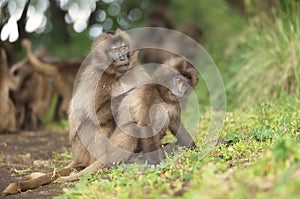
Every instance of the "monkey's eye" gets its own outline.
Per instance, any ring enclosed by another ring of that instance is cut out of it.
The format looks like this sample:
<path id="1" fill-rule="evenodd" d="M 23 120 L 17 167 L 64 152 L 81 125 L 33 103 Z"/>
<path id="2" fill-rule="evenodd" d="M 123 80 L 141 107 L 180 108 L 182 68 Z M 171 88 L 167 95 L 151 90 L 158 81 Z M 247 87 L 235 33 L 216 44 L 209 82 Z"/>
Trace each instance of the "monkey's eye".
<path id="1" fill-rule="evenodd" d="M 125 46 L 121 46 L 120 50 L 123 52 L 127 50 L 127 47 Z"/>
<path id="2" fill-rule="evenodd" d="M 176 78 L 175 80 L 177 84 L 183 83 L 182 82 L 183 80 L 179 78 Z"/>
<path id="3" fill-rule="evenodd" d="M 118 49 L 117 51 L 117 48 L 112 48 L 111 51 L 113 53 L 117 53 Z"/>

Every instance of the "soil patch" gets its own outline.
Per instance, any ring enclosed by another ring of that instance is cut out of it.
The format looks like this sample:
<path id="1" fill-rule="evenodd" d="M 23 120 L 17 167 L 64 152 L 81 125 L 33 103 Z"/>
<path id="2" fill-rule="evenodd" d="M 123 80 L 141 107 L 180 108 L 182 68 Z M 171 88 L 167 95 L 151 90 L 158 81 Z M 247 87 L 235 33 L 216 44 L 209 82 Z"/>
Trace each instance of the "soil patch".
<path id="1" fill-rule="evenodd" d="M 24 176 L 36 171 L 45 173 L 51 171 L 58 166 L 66 166 L 66 160 L 60 160 L 60 156 L 54 158 L 55 154 L 61 154 L 70 153 L 70 145 L 68 139 L 68 134 L 67 130 L 59 130 L 55 131 L 47 130 L 40 130 L 42 131 L 28 132 L 23 132 L 12 134 L 0 134 L 0 189 L 1 193 L 0 198 L 11 199 L 18 198 L 51 198 L 62 193 L 63 185 L 59 184 L 51 184 L 39 187 L 39 188 L 15 195 L 4 196 L 2 193 L 9 183 L 15 182 L 21 179 L 25 180 Z"/>

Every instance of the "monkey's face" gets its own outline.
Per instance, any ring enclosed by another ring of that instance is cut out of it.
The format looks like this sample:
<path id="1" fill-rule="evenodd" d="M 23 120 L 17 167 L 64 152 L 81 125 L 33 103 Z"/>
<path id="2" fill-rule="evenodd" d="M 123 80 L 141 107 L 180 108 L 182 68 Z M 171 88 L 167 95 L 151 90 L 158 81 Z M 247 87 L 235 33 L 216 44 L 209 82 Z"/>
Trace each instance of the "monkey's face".
<path id="1" fill-rule="evenodd" d="M 127 70 L 130 60 L 129 45 L 128 45 L 124 42 L 115 42 L 109 49 L 107 53 L 108 53 L 108 56 L 116 69 L 121 72 Z"/>
<path id="2" fill-rule="evenodd" d="M 175 97 L 180 99 L 184 97 L 186 92 L 190 86 L 190 82 L 184 76 L 180 75 L 177 75 L 173 77 L 172 80 L 171 94 Z"/>

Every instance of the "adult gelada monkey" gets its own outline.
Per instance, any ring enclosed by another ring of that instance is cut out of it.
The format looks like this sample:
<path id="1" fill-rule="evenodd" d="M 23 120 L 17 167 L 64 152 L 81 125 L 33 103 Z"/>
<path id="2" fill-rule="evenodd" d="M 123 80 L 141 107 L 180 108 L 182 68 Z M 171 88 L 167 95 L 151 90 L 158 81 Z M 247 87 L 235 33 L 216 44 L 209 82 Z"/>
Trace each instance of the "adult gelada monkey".
<path id="1" fill-rule="evenodd" d="M 40 73 L 36 72 L 31 64 L 27 58 L 26 58 L 16 63 L 10 68 L 10 72 L 17 83 L 17 89 L 10 94 L 11 97 L 16 108 L 16 114 L 17 128 L 21 130 L 35 130 L 42 127 L 42 118 L 51 105 L 52 98 L 54 93 L 54 91 L 52 83 L 52 79 Z M 40 48 L 33 53 L 37 58 L 45 60 L 46 59 L 51 59 L 50 55 L 45 50 Z"/>
<path id="2" fill-rule="evenodd" d="M 178 57 L 172 57 L 156 70 L 154 83 L 150 83 L 134 89 L 120 97 L 114 98 L 112 107 L 117 107 L 114 113 L 117 125 L 118 126 L 110 138 L 111 142 L 122 149 L 132 153 L 143 153 L 144 157 L 139 154 L 134 154 L 128 162 L 134 162 L 134 156 L 139 157 L 137 160 L 143 159 L 152 164 L 158 163 L 163 159 L 166 152 L 173 147 L 164 150 L 161 146 L 161 140 L 166 134 L 168 128 L 177 139 L 177 145 L 189 147 L 195 145 L 193 139 L 184 127 L 181 121 L 181 112 L 182 104 L 184 100 L 190 92 L 191 88 L 195 88 L 198 82 L 198 72 L 190 63 L 183 59 Z M 125 151 L 107 151 L 112 161 L 127 161 Z"/>
<path id="3" fill-rule="evenodd" d="M 32 48 L 30 40 L 26 39 L 22 40 L 22 45 L 26 51 L 28 59 L 36 71 L 53 79 L 54 86 L 59 98 L 58 103 L 57 112 L 55 116 L 55 119 L 67 117 L 69 106 L 70 101 L 72 97 L 73 86 L 76 76 L 77 72 L 80 67 L 83 60 L 81 58 L 79 59 L 69 61 L 57 60 L 51 59 L 53 60 L 44 60 L 40 59 L 32 52 Z"/>
<path id="4" fill-rule="evenodd" d="M 128 34 L 120 30 L 116 30 L 116 32 L 112 32 L 102 33 L 93 43 L 91 56 L 88 57 L 83 65 L 86 65 L 79 72 L 77 82 L 74 86 L 74 90 L 69 112 L 70 139 L 71 143 L 73 157 L 72 162 L 64 169 L 57 172 L 63 176 L 69 175 L 73 168 L 78 169 L 85 168 L 78 173 L 64 178 L 60 178 L 59 182 L 72 181 L 77 180 L 83 173 L 88 171 L 95 172 L 105 166 L 102 163 L 98 162 L 94 156 L 88 151 L 87 146 L 83 145 L 82 139 L 96 137 L 97 135 L 104 136 L 100 143 L 96 143 L 97 150 L 104 150 L 106 146 L 104 138 L 108 138 L 115 128 L 115 124 L 111 109 L 111 99 L 113 87 L 121 76 L 135 65 L 136 54 L 130 52 L 131 46 L 131 41 Z M 4 192 L 7 194 L 15 194 L 19 190 L 24 191 L 54 181 L 58 176 L 52 178 L 44 176 L 19 183 L 13 183 L 8 186 Z"/>
<path id="5" fill-rule="evenodd" d="M 4 119 L 0 122 L 0 132 L 16 132 L 17 128 L 16 129 L 15 108 L 15 107 L 12 101 L 9 96 L 9 92 L 16 89 L 16 83 L 11 75 L 8 70 L 7 62 L 7 58 L 5 52 L 1 47 L 0 50 L 0 56 L 1 54 L 0 61 L 0 95 L 1 99 L 0 106 L 0 117 Z"/>
<path id="6" fill-rule="evenodd" d="M 147 135 L 140 139 L 134 137 L 134 139 L 121 131 L 121 129 L 117 129 L 109 135 L 109 133 L 105 132 L 113 144 L 116 144 L 116 147 L 109 147 L 104 143 L 100 143 L 98 150 L 103 150 L 103 156 L 109 156 L 110 162 L 119 161 L 127 162 L 143 161 L 155 159 L 157 154 L 159 155 L 164 152 L 162 150 L 159 154 L 155 153 L 156 150 L 160 149 L 160 140 L 165 134 L 166 128 L 170 128 L 173 134 L 177 135 L 178 145 L 193 146 L 194 144 L 193 140 L 183 127 L 180 120 L 180 104 L 177 100 L 187 94 L 189 89 L 188 83 L 194 87 L 197 83 L 198 79 L 198 72 L 193 68 L 184 60 L 178 58 L 174 58 L 165 63 L 179 70 L 181 74 L 177 73 L 169 73 L 162 70 L 157 73 L 163 76 L 158 78 L 160 79 L 168 77 L 166 82 L 160 82 L 166 84 L 170 89 L 152 84 L 143 86 L 137 89 L 132 90 L 122 96 L 116 98 L 121 98 L 122 103 L 125 102 L 132 97 L 141 97 L 141 100 L 137 99 L 135 103 L 142 103 L 142 105 L 133 110 L 138 110 L 145 111 L 140 115 L 136 115 L 136 117 L 140 117 L 134 121 L 141 126 L 149 122 L 149 116 L 145 116 L 148 112 L 153 104 L 154 103 L 149 102 L 149 98 L 144 98 L 140 95 L 145 93 L 141 91 L 147 92 L 149 90 L 155 97 L 157 102 L 161 102 L 161 105 L 168 111 L 168 121 L 164 124 L 164 128 L 159 132 L 158 136 L 151 137 L 153 133 L 150 128 L 151 135 Z M 83 166 L 78 164 L 80 163 L 90 164 L 85 169 L 76 174 L 70 176 L 59 178 L 60 183 L 61 182 L 77 180 L 84 172 L 90 171 L 95 172 L 104 166 L 101 162 L 97 161 L 81 143 L 77 131 L 70 137 L 74 139 L 72 145 L 74 154 L 76 151 L 77 153 L 70 166 L 58 172 L 66 172 L 62 175 L 68 175 L 72 167 L 77 168 Z M 45 184 L 51 182 L 48 175 L 46 179 L 43 175 L 40 180 L 35 179 L 19 183 L 19 189 L 23 190 L 28 187 L 33 189 L 37 185 Z M 142 152 L 155 152 L 153 155 L 139 158 L 139 155 L 134 154 L 132 157 L 132 151 L 137 153 Z M 130 151 L 129 156 L 124 155 L 119 151 L 113 151 L 118 147 Z M 6 190 L 6 194 L 13 193 L 13 188 L 15 191 L 16 184 L 11 184 Z M 73 123 L 74 130 L 78 130 L 87 123 L 80 125 Z M 90 124 L 86 128 L 90 130 L 95 130 L 96 124 Z M 79 115 L 79 118 L 84 122 L 88 120 Z M 99 88 L 106 88 L 101 83 L 101 79 L 98 83 L 102 86 Z M 153 160 L 157 163 L 162 157 L 158 156 L 158 160 Z M 75 162 L 74 160 L 81 160 L 81 162 Z M 150 146 L 153 142 L 156 146 Z M 58 175 L 54 175 L 54 179 L 56 179 Z M 125 104 L 121 103 L 120 108 Z M 80 109 L 77 114 L 81 114 Z M 76 125 L 80 128 L 76 129 L 75 125 Z M 156 114 L 155 116 L 159 117 L 161 116 Z"/>
<path id="7" fill-rule="evenodd" d="M 70 139 L 72 147 L 73 159 L 69 166 L 76 168 L 81 167 L 86 168 L 81 171 L 75 176 L 74 180 L 78 179 L 84 172 L 88 171 L 97 172 L 102 166 L 83 144 L 82 139 L 91 139 L 85 143 L 92 143 L 94 136 L 103 136 L 108 139 L 116 127 L 111 108 L 111 100 L 114 87 L 121 76 L 136 65 L 136 52 L 130 52 L 131 46 L 131 41 L 129 35 L 123 31 L 119 30 L 115 32 L 102 33 L 94 42 L 93 45 L 92 59 L 88 60 L 90 61 L 80 74 L 78 84 L 75 88 L 70 109 L 69 117 L 70 133 Z M 99 139 L 100 143 L 96 143 L 95 145 L 100 151 L 104 151 L 106 141 L 102 139 Z M 72 178 L 66 178 L 64 179 L 68 182 Z M 96 113 L 96 117 L 92 115 Z"/>

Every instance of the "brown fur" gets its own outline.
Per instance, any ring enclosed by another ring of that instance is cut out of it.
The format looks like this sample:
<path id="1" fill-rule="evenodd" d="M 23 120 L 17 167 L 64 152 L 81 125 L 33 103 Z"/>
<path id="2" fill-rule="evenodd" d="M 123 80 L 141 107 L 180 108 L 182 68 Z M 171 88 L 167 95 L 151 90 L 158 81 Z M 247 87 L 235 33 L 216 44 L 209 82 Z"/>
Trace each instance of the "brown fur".
<path id="1" fill-rule="evenodd" d="M 98 161 L 87 149 L 82 143 L 81 138 L 88 137 L 94 132 L 99 133 L 98 122 L 100 123 L 101 133 L 108 137 L 110 141 L 121 148 L 131 152 L 152 152 L 160 148 L 160 140 L 165 134 L 166 129 L 169 128 L 173 134 L 177 136 L 178 144 L 187 146 L 194 144 L 192 139 L 184 129 L 177 130 L 180 123 L 180 109 L 178 102 L 168 97 L 168 90 L 157 85 L 146 85 L 128 92 L 119 96 L 121 100 L 120 109 L 127 100 L 133 99 L 130 113 L 133 113 L 133 118 L 139 125 L 143 126 L 150 123 L 150 118 L 148 114 L 152 104 L 160 103 L 168 112 L 168 121 L 158 135 L 153 137 L 142 139 L 137 139 L 122 132 L 115 125 L 113 121 L 109 121 L 112 117 L 112 111 L 110 108 L 112 91 L 115 84 L 121 74 L 114 70 L 111 64 L 103 73 L 100 80 L 99 69 L 97 65 L 90 65 L 81 75 L 72 100 L 69 116 L 70 134 L 70 140 L 72 145 L 73 161 L 64 169 L 73 168 L 85 168 L 77 173 L 69 176 L 58 178 L 57 182 L 65 182 L 77 180 L 86 172 L 96 172 L 103 168 L 105 165 Z M 100 140 L 101 143 L 97 143 L 97 150 L 102 151 L 104 156 L 109 156 L 110 160 L 115 160 L 127 162 L 144 162 L 149 159 L 148 157 L 130 156 L 132 155 L 120 157 L 118 153 L 114 153 L 111 148 Z M 198 82 L 197 72 L 193 71 L 190 67 L 184 60 L 177 58 L 172 58 L 165 64 L 169 64 L 191 80 L 193 88 Z M 42 176 L 34 180 L 34 184 L 30 180 L 20 184 L 24 187 L 34 188 L 39 185 L 52 182 L 51 177 L 46 179 Z M 150 157 L 150 159 L 158 158 L 155 162 L 160 161 L 163 157 L 156 155 L 163 155 L 160 153 Z M 92 116 L 92 110 L 96 110 L 97 117 L 96 122 Z M 78 130 L 85 135 L 79 138 Z M 129 68 L 133 67 L 134 59 L 128 67 Z M 102 57 L 97 54 L 96 60 Z M 96 98 L 94 98 L 94 92 L 96 89 Z M 149 101 L 150 96 L 153 101 Z M 22 191 L 22 187 L 17 187 Z M 96 103 L 92 102 L 96 99 Z M 90 81 L 83 81 L 88 79 Z"/>
<path id="2" fill-rule="evenodd" d="M 12 90 L 16 89 L 16 83 L 13 79 L 8 70 L 6 55 L 4 50 L 0 49 L 1 56 L 0 59 L 0 96 L 1 100 L 0 105 L 0 118 L 2 118 L 2 120 L 0 123 L 0 132 L 16 132 L 16 126 L 15 111 L 15 107 L 12 101 L 9 96 L 9 92 Z"/>
<path id="3" fill-rule="evenodd" d="M 193 138 L 189 134 L 184 128 L 180 118 L 180 112 L 181 108 L 178 99 L 171 95 L 171 91 L 167 88 L 157 83 L 152 84 L 147 84 L 135 89 L 128 93 L 126 95 L 122 100 L 115 114 L 118 115 L 117 119 L 118 127 L 112 135 L 110 139 L 115 145 L 127 151 L 138 153 L 145 153 L 145 159 L 137 158 L 138 164 L 142 161 L 148 161 L 148 163 L 155 164 L 160 162 L 164 157 L 166 151 L 161 149 L 161 140 L 165 135 L 168 128 L 171 132 L 178 140 L 177 144 L 184 146 L 194 146 Z M 198 82 L 198 73 L 196 69 L 183 59 L 172 57 L 163 64 L 176 70 L 184 76 L 190 81 L 190 84 L 194 89 Z M 170 85 L 175 72 L 164 67 L 157 69 L 156 76 L 158 82 Z M 159 132 L 155 134 L 156 129 L 164 118 L 164 113 L 158 110 L 151 114 L 151 108 L 155 105 L 161 106 L 167 114 L 166 120 Z M 130 160 L 125 158 L 123 154 L 116 154 L 112 151 L 108 153 L 112 159 L 134 162 L 134 158 Z M 141 129 L 139 130 L 130 126 L 135 124 Z M 128 132 L 137 134 L 135 136 L 129 135 L 124 130 Z"/>
<path id="4" fill-rule="evenodd" d="M 7 64 L 9 67 L 13 65 L 16 61 L 17 59 L 17 55 L 13 46 L 9 41 L 0 41 L 0 48 L 1 48 L 5 51 L 7 58 L 6 57 L 7 61 Z"/>
<path id="5" fill-rule="evenodd" d="M 129 36 L 124 32 L 118 29 L 113 36 L 104 32 L 100 37 L 93 42 L 93 49 L 95 57 L 93 61 L 100 63 L 100 65 L 88 66 L 79 78 L 79 82 L 78 86 L 75 91 L 70 109 L 69 117 L 70 133 L 70 139 L 72 147 L 73 159 L 70 166 L 75 167 L 86 167 L 86 169 L 80 172 L 80 175 L 90 169 L 94 171 L 101 168 L 103 166 L 93 157 L 82 143 L 79 137 L 77 130 L 79 128 L 87 134 L 91 131 L 98 132 L 98 128 L 93 127 L 99 124 L 101 129 L 101 133 L 104 133 L 108 138 L 116 126 L 112 116 L 111 103 L 112 92 L 118 80 L 125 71 L 121 73 L 117 71 L 113 64 L 111 64 L 107 59 L 107 55 L 105 55 L 105 50 L 111 45 L 110 40 L 106 40 L 104 39 L 118 38 L 122 39 L 127 45 L 131 46 L 131 42 Z M 134 67 L 136 63 L 136 53 L 130 55 L 130 64 L 127 69 L 128 70 Z M 96 111 L 97 121 L 91 120 L 94 109 Z M 73 177 L 63 179 L 66 181 L 73 180 Z M 109 65 L 104 71 L 101 67 L 105 67 Z M 103 151 L 103 146 L 98 149 Z M 98 72 L 98 70 L 102 70 L 102 74 Z M 102 146 L 100 142 L 98 146 Z M 84 81 L 86 83 L 80 83 Z"/>
<path id="6" fill-rule="evenodd" d="M 54 60 L 46 62 L 38 58 L 32 53 L 31 48 L 31 42 L 26 39 L 22 41 L 22 44 L 25 49 L 27 53 L 28 58 L 30 62 L 33 66 L 36 71 L 44 75 L 50 76 L 53 80 L 55 89 L 61 99 L 61 104 L 59 104 L 58 113 L 58 118 L 67 117 L 68 112 L 69 104 L 72 97 L 73 86 L 76 76 L 78 70 L 82 62 L 82 59 L 71 61 L 60 61 Z"/>
<path id="7" fill-rule="evenodd" d="M 32 130 L 36 130 L 37 128 L 41 127 L 42 123 L 42 117 L 49 108 L 50 106 L 53 95 L 53 86 L 51 80 L 46 76 L 42 74 L 35 72 L 34 68 L 26 58 L 11 67 L 10 72 L 17 83 L 17 89 L 11 93 L 12 98 L 16 107 L 16 116 L 18 129 Z M 44 50 L 40 49 L 35 52 L 35 56 L 50 59 L 48 54 Z"/>
<path id="8" fill-rule="evenodd" d="M 98 133 L 99 129 L 94 127 L 100 123 L 102 133 L 108 136 L 112 132 L 115 127 L 115 125 L 112 119 L 112 114 L 110 108 L 110 103 L 113 87 L 122 74 L 118 72 L 112 64 L 108 60 L 104 51 L 111 45 L 109 41 L 103 41 L 106 39 L 113 37 L 111 34 L 103 33 L 94 42 L 92 47 L 93 53 L 93 57 L 88 64 L 88 65 L 78 78 L 78 82 L 75 86 L 74 94 L 70 105 L 69 116 L 69 125 L 70 131 L 69 135 L 72 148 L 73 157 L 71 162 L 65 169 L 73 168 L 78 169 L 85 168 L 78 173 L 69 176 L 59 178 L 59 182 L 73 181 L 79 179 L 86 171 L 95 172 L 104 167 L 104 166 L 93 157 L 82 143 L 77 131 L 79 127 L 88 136 L 89 133 L 94 132 Z M 31 189 L 35 188 L 40 185 L 49 183 L 56 180 L 47 174 L 47 177 L 42 176 L 32 180 L 25 181 L 19 184 L 18 189 L 23 191 L 27 186 Z M 120 30 L 117 30 L 114 36 L 120 37 L 122 39 L 128 44 L 131 45 L 128 34 Z M 6 190 L 6 194 L 15 194 L 16 185 L 11 185 L 11 187 L 8 186 Z M 96 118 L 92 119 L 92 115 L 95 109 L 96 111 Z M 128 67 L 129 70 L 133 65 L 134 61 L 132 61 Z M 136 59 L 136 55 L 132 55 L 132 60 Z M 34 57 L 29 54 L 33 60 L 31 61 L 36 61 Z M 100 142 L 99 150 L 103 150 Z M 110 66 L 105 70 L 106 65 Z M 50 74 L 52 74 L 53 70 L 50 70 Z"/>

